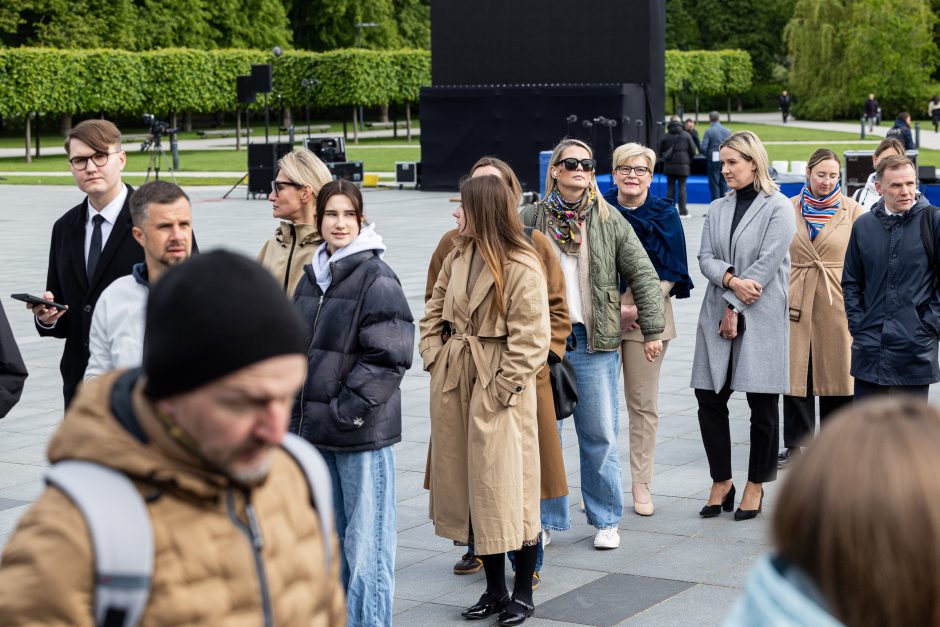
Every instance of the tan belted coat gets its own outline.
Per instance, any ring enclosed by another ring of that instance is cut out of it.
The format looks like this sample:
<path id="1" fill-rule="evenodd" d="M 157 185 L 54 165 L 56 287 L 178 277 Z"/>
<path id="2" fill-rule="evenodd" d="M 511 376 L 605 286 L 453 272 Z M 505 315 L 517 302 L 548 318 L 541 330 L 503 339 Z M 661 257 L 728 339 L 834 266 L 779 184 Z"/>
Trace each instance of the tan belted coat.
<path id="1" fill-rule="evenodd" d="M 854 221 L 866 211 L 854 200 L 845 196 L 838 211 L 812 242 L 801 213 L 799 196 L 790 199 L 794 207 L 797 229 L 790 247 L 791 269 L 788 297 L 790 324 L 790 396 L 852 396 L 854 388 L 853 378 L 850 374 L 852 338 L 848 330 L 841 283 L 844 259 Z M 812 346 L 813 390 L 807 390 L 807 373 L 811 346 Z"/>
<path id="2" fill-rule="evenodd" d="M 421 324 L 420 353 L 431 376 L 430 402 L 431 442 L 429 514 L 438 536 L 467 543 L 471 528 L 477 555 L 501 553 L 519 549 L 525 541 L 535 540 L 540 530 L 540 478 L 535 375 L 545 362 L 551 339 L 546 281 L 539 261 L 529 254 L 516 254 L 503 265 L 506 313 L 496 311 L 493 277 L 485 265 L 468 297 L 467 290 L 474 243 L 458 237 L 454 250 L 446 257 Z M 441 335 L 446 320 L 454 333 L 445 343 Z"/>

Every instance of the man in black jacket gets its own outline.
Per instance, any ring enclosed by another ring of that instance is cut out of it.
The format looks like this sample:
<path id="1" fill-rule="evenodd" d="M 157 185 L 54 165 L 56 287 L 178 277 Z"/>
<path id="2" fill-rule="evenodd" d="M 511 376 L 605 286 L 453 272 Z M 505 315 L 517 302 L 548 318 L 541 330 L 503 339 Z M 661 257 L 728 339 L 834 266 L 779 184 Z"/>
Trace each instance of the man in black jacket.
<path id="1" fill-rule="evenodd" d="M 3 308 L 0 303 L 0 418 L 4 417 L 19 400 L 28 374 Z"/>
<path id="2" fill-rule="evenodd" d="M 680 216 L 684 218 L 689 217 L 686 204 L 686 181 L 691 171 L 691 161 L 696 153 L 695 144 L 690 134 L 685 130 L 679 117 L 673 115 L 667 126 L 667 133 L 659 142 L 659 157 L 664 163 L 664 172 L 667 177 L 667 197 L 672 203 L 676 201 L 676 185 L 678 185 L 678 207 Z"/>
<path id="3" fill-rule="evenodd" d="M 71 171 L 79 188 L 88 195 L 86 199 L 63 215 L 53 226 L 45 298 L 67 305 L 67 309 L 59 310 L 42 306 L 27 306 L 34 311 L 37 330 L 41 336 L 51 336 L 67 340 L 60 364 L 65 402 L 68 406 L 84 373 L 89 355 L 88 342 L 93 309 L 100 294 L 113 280 L 130 273 L 133 265 L 144 261 L 143 250 L 132 236 L 128 200 L 132 190 L 120 178 L 126 162 L 126 153 L 122 150 L 120 130 L 112 123 L 104 120 L 87 120 L 75 126 L 68 135 L 65 144 Z"/>
<path id="4" fill-rule="evenodd" d="M 932 220 L 934 258 L 940 249 L 940 226 L 928 201 L 916 193 L 917 178 L 914 164 L 905 156 L 887 156 L 879 162 L 876 173 L 876 188 L 883 198 L 854 223 L 845 259 L 842 281 L 848 326 L 853 338 L 851 364 L 851 373 L 855 378 L 855 398 L 900 391 L 927 396 L 929 384 L 940 381 L 938 362 L 938 336 L 940 332 L 940 295 L 936 288 L 935 261 L 930 259 L 922 231 L 926 220 Z"/>

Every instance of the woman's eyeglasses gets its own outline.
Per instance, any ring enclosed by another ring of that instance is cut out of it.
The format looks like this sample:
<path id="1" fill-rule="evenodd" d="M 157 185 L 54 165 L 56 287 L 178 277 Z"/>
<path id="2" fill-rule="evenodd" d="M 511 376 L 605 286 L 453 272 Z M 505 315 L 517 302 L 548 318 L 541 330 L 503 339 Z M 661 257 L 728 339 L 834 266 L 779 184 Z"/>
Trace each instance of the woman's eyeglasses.
<path id="1" fill-rule="evenodd" d="M 650 168 L 643 166 L 632 166 L 620 165 L 615 168 L 616 172 L 622 175 L 629 175 L 634 172 L 636 176 L 643 176 L 650 172 Z"/>
<path id="2" fill-rule="evenodd" d="M 273 180 L 271 183 L 271 189 L 273 193 L 277 196 L 286 187 L 291 187 L 299 189 L 304 187 L 304 185 L 292 182 L 293 181 L 284 181 Z"/>
<path id="3" fill-rule="evenodd" d="M 580 165 L 584 171 L 589 172 L 594 170 L 596 163 L 594 159 L 583 159 L 579 160 L 574 158 L 559 159 L 554 166 L 563 165 L 566 170 L 571 171 L 576 171 L 579 165 Z"/>

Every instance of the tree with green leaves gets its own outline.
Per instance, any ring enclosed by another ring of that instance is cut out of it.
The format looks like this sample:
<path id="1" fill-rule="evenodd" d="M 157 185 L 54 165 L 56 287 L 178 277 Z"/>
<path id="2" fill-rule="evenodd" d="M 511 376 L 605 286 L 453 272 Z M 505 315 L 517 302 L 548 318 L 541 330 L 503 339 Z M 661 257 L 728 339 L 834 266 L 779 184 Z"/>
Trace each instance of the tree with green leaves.
<path id="1" fill-rule="evenodd" d="M 789 86 L 797 99 L 793 114 L 815 120 L 860 115 L 866 93 L 875 92 L 884 110 L 892 114 L 901 110 L 920 111 L 930 95 L 930 78 L 937 63 L 937 47 L 933 38 L 936 21 L 928 0 L 881 0 L 877 2 L 862 0 L 798 0 L 793 16 L 784 33 L 792 63 Z"/>

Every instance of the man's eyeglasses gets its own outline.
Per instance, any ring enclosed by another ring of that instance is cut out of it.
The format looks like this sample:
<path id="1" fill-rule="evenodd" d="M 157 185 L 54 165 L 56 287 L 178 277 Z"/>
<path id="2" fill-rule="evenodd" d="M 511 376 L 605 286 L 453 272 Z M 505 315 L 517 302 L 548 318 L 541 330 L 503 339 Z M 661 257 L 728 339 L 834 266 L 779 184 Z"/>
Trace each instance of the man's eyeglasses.
<path id="1" fill-rule="evenodd" d="M 106 165 L 109 159 L 110 155 L 119 153 L 122 151 L 116 151 L 112 152 L 97 152 L 89 157 L 87 156 L 78 156 L 70 158 L 69 162 L 72 168 L 77 171 L 82 171 L 86 169 L 89 161 L 91 161 L 96 167 L 102 167 Z"/>
<path id="2" fill-rule="evenodd" d="M 579 160 L 575 158 L 568 158 L 557 161 L 554 166 L 563 165 L 566 170 L 571 171 L 576 171 L 579 165 L 580 165 L 584 171 L 589 172 L 594 170 L 596 163 L 594 159 L 583 159 Z"/>
<path id="3" fill-rule="evenodd" d="M 634 172 L 637 177 L 643 176 L 650 172 L 650 168 L 643 166 L 634 166 L 620 165 L 615 168 L 616 172 L 622 175 L 629 175 Z"/>
<path id="4" fill-rule="evenodd" d="M 271 189 L 275 196 L 278 196 L 281 191 L 286 187 L 291 187 L 299 189 L 304 187 L 304 185 L 292 182 L 293 181 L 284 181 L 272 180 L 271 183 Z"/>

